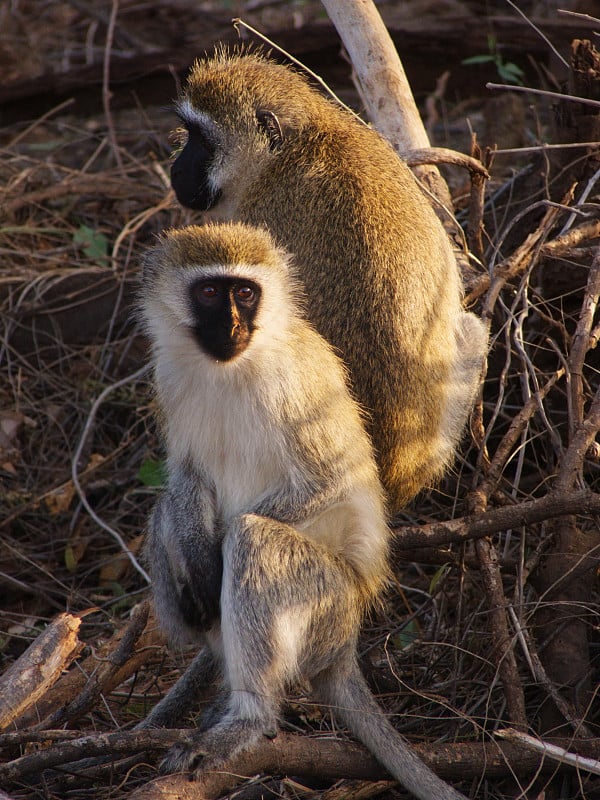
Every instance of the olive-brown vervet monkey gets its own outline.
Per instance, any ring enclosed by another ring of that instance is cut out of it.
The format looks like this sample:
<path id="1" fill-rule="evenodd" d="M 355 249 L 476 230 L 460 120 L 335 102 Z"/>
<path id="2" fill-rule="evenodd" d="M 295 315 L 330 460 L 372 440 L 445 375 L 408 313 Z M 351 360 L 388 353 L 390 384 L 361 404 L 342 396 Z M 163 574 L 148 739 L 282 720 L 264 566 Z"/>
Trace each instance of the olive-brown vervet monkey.
<path id="1" fill-rule="evenodd" d="M 215 219 L 235 220 L 267 228 L 281 246 L 293 254 L 308 300 L 307 313 L 314 326 L 339 352 L 349 370 L 353 391 L 367 415 L 390 514 L 398 513 L 421 488 L 432 486 L 451 462 L 478 389 L 487 337 L 481 320 L 463 310 L 461 280 L 447 235 L 407 166 L 380 135 L 313 89 L 302 76 L 257 54 L 231 54 L 220 48 L 215 57 L 195 63 L 176 109 L 188 135 L 171 171 L 172 185 L 181 204 L 195 209 L 210 210 Z"/>
<path id="2" fill-rule="evenodd" d="M 381 485 L 359 408 L 349 393 L 342 362 L 302 315 L 301 290 L 284 252 L 276 248 L 267 232 L 238 224 L 186 228 L 168 233 L 146 258 L 141 299 L 142 316 L 152 344 L 155 384 L 167 451 L 168 483 L 152 514 L 145 554 L 152 578 L 157 615 L 173 641 L 205 640 L 221 663 L 228 700 L 214 709 L 203 729 L 191 732 L 186 745 L 173 747 L 162 764 L 165 771 L 216 768 L 264 736 L 276 736 L 278 709 L 287 686 L 300 677 L 309 680 L 317 697 L 327 703 L 400 783 L 421 800 L 463 798 L 426 767 L 389 723 L 369 691 L 357 664 L 356 643 L 363 614 L 378 596 L 388 574 L 387 557 L 389 536 Z"/>

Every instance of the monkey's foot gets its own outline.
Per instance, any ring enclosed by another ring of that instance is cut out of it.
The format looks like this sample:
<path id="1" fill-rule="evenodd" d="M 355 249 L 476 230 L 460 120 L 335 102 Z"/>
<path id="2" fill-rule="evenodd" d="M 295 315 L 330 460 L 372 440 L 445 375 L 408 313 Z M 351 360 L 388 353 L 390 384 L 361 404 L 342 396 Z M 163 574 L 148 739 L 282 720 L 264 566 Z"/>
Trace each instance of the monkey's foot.
<path id="1" fill-rule="evenodd" d="M 198 767 L 198 763 L 210 755 L 207 751 L 202 748 L 196 737 L 191 736 L 189 741 L 175 745 L 168 751 L 164 759 L 160 762 L 159 769 L 162 774 L 166 774 L 193 771 Z"/>
<path id="2" fill-rule="evenodd" d="M 173 746 L 160 764 L 160 771 L 164 774 L 179 772 L 192 772 L 194 777 L 198 778 L 204 772 L 218 768 L 240 753 L 253 747 L 264 737 L 274 739 L 277 733 L 275 726 L 258 721 L 239 720 L 229 721 L 223 720 L 208 730 L 191 733 L 187 741 Z"/>

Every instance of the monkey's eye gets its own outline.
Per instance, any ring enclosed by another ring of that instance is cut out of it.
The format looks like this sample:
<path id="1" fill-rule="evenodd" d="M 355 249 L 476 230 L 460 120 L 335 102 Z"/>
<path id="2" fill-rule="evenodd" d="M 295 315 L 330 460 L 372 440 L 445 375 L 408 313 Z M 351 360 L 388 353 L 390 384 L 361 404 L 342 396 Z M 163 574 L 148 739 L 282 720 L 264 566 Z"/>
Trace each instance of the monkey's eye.
<path id="1" fill-rule="evenodd" d="M 214 283 L 200 283 L 192 286 L 192 294 L 196 300 L 202 303 L 210 303 L 219 298 L 219 289 Z"/>
<path id="2" fill-rule="evenodd" d="M 239 301 L 246 303 L 250 302 L 254 299 L 255 293 L 254 289 L 249 286 L 242 286 L 237 289 L 236 296 Z"/>

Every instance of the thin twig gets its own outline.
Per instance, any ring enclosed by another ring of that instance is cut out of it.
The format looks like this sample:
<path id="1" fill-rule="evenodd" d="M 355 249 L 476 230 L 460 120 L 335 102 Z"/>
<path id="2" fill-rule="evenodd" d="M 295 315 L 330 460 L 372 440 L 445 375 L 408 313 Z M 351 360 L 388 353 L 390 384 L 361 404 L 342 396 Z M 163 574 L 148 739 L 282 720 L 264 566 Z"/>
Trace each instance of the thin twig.
<path id="1" fill-rule="evenodd" d="M 485 479 L 477 486 L 476 493 L 482 493 L 488 498 L 495 489 L 501 476 L 504 467 L 510 456 L 512 450 L 521 435 L 523 430 L 534 414 L 541 406 L 542 402 L 557 382 L 564 375 L 565 371 L 562 367 L 551 376 L 544 386 L 534 393 L 513 419 L 507 431 L 498 445 L 489 465 Z"/>
<path id="2" fill-rule="evenodd" d="M 320 76 L 305 65 L 291 54 L 261 32 L 240 18 L 233 18 L 232 23 L 236 30 L 241 26 L 248 30 L 271 47 L 283 55 L 307 74 L 325 90 L 332 98 L 337 103 L 359 121 L 366 125 L 365 121 L 352 109 L 343 102 Z"/>
<path id="3" fill-rule="evenodd" d="M 586 736 L 592 736 L 591 732 L 572 706 L 560 693 L 548 675 L 526 627 L 521 625 L 513 608 L 509 606 L 508 610 L 524 653 L 529 663 L 534 679 L 546 690 L 559 711 L 573 728 L 577 735 Z"/>
<path id="4" fill-rule="evenodd" d="M 535 738 L 522 732 L 509 728 L 496 731 L 495 735 L 506 740 L 523 745 L 556 761 L 595 774 L 600 775 L 600 761 L 584 757 L 566 750 L 553 744 Z"/>
<path id="5" fill-rule="evenodd" d="M 530 87 L 525 87 L 512 84 L 498 84 L 491 82 L 487 82 L 485 88 L 498 90 L 524 92 L 547 97 L 552 99 L 572 101 L 581 103 L 596 108 L 600 108 L 600 101 L 593 100 L 589 98 L 565 94 L 546 90 L 534 89 Z M 596 146 L 600 147 L 600 143 L 596 143 Z"/>
<path id="6" fill-rule="evenodd" d="M 595 313 L 600 297 L 600 248 L 597 248 L 589 271 L 586 289 L 576 330 L 573 336 L 571 349 L 568 360 L 570 379 L 569 391 L 571 395 L 571 406 L 573 413 L 569 418 L 570 432 L 570 440 L 574 436 L 576 428 L 582 424 L 584 417 L 584 403 L 583 370 L 585 358 L 590 346 L 590 334 Z"/>
<path id="7" fill-rule="evenodd" d="M 146 364 L 135 372 L 106 387 L 96 399 L 93 404 L 79 442 L 72 460 L 71 469 L 71 478 L 84 507 L 97 524 L 111 535 L 131 562 L 134 567 L 149 585 L 150 577 L 140 564 L 119 533 L 101 519 L 91 507 L 79 480 L 79 461 L 90 432 L 94 424 L 96 415 L 98 410 L 108 395 L 114 391 L 130 383 L 140 379 L 150 370 L 150 365 Z"/>
<path id="8" fill-rule="evenodd" d="M 116 136 L 112 114 L 110 107 L 110 102 L 112 94 L 110 90 L 110 61 L 116 21 L 119 9 L 119 0 L 112 0 L 110 16 L 107 29 L 103 61 L 102 95 L 103 107 L 108 133 L 112 148 L 119 170 L 123 175 L 124 171 L 123 163 Z"/>
<path id="9" fill-rule="evenodd" d="M 569 70 L 570 66 L 566 59 L 562 55 L 552 43 L 548 37 L 541 31 L 539 27 L 535 25 L 523 11 L 511 0 L 505 0 L 533 29 L 548 46 L 559 60 L 562 62 L 565 67 Z"/>

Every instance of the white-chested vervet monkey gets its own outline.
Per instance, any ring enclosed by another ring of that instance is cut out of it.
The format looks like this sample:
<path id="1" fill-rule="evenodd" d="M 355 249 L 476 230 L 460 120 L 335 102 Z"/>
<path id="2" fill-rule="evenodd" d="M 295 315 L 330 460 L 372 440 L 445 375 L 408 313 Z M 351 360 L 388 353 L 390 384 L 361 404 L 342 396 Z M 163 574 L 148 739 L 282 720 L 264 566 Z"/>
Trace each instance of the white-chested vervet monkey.
<path id="1" fill-rule="evenodd" d="M 366 412 L 390 513 L 398 512 L 423 487 L 432 486 L 451 462 L 476 395 L 486 348 L 486 330 L 479 319 L 463 310 L 461 280 L 447 235 L 410 171 L 381 136 L 309 86 L 302 76 L 257 54 L 231 53 L 219 48 L 215 57 L 195 63 L 176 109 L 188 135 L 171 171 L 172 185 L 181 204 L 195 209 L 210 210 L 215 219 L 239 221 L 267 228 L 279 244 L 292 253 L 308 300 L 307 313 L 314 326 L 340 353 L 349 370 L 353 391 Z"/>
<path id="2" fill-rule="evenodd" d="M 389 532 L 377 470 L 359 408 L 349 394 L 341 361 L 302 315 L 301 290 L 284 254 L 265 231 L 237 224 L 185 228 L 169 232 L 149 254 L 145 262 L 141 300 L 142 316 L 152 344 L 156 391 L 167 450 L 168 485 L 153 511 L 145 553 L 153 583 L 157 615 L 173 641 L 206 640 L 221 663 L 228 697 L 224 706 L 213 712 L 203 730 L 190 733 L 188 744 L 171 749 L 163 765 L 167 771 L 195 769 L 205 754 L 204 768 L 214 769 L 264 736 L 275 736 L 280 703 L 287 685 L 301 677 L 310 681 L 314 691 L 407 789 L 423 800 L 454 800 L 464 797 L 440 780 L 411 750 L 377 706 L 357 665 L 356 646 L 361 619 L 386 582 Z"/>

